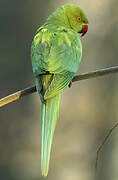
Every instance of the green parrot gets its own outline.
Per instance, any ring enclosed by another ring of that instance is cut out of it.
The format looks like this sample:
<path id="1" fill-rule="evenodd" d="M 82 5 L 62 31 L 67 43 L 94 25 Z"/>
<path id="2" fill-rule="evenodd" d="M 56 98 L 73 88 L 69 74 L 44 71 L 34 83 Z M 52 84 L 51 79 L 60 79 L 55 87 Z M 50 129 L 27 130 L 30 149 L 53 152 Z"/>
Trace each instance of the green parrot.
<path id="1" fill-rule="evenodd" d="M 61 93 L 64 89 L 66 87 L 71 83 L 74 76 L 77 71 L 80 62 L 82 57 L 82 46 L 79 33 L 83 36 L 87 32 L 88 28 L 88 20 L 85 14 L 81 8 L 71 4 L 65 4 L 56 10 L 53 14 L 49 16 L 45 23 L 37 30 L 32 43 L 31 50 L 31 58 L 33 71 L 35 78 L 36 87 L 41 100 L 41 108 L 42 130 L 42 137 L 41 160 L 41 172 L 43 176 L 47 176 L 49 167 L 50 154 L 53 136 L 55 129 L 56 123 L 58 116 L 60 100 Z"/>

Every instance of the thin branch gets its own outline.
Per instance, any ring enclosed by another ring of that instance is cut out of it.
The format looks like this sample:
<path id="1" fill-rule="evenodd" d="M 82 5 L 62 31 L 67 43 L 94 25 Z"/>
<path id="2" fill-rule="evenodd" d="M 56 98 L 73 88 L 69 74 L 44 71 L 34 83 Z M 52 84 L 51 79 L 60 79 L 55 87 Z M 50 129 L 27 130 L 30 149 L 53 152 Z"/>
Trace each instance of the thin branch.
<path id="1" fill-rule="evenodd" d="M 104 145 L 109 137 L 112 133 L 114 129 L 118 126 L 118 121 L 109 131 L 105 137 L 103 141 L 99 147 L 96 154 L 96 160 L 95 167 L 97 170 L 98 161 L 99 155 Z"/>
<path id="2" fill-rule="evenodd" d="M 102 76 L 105 75 L 107 75 L 111 73 L 115 73 L 118 72 L 118 66 L 114 66 L 116 67 L 112 67 L 98 70 L 90 72 L 79 74 L 81 75 L 77 75 L 73 78 L 72 82 L 78 81 L 82 80 L 89 79 Z M 8 104 L 14 101 L 21 99 L 22 97 L 33 93 L 36 92 L 36 87 L 34 86 L 30 87 L 29 87 L 25 89 L 23 89 L 10 95 L 5 97 L 1 99 L 0 100 L 0 107 L 4 107 L 3 106 Z"/>

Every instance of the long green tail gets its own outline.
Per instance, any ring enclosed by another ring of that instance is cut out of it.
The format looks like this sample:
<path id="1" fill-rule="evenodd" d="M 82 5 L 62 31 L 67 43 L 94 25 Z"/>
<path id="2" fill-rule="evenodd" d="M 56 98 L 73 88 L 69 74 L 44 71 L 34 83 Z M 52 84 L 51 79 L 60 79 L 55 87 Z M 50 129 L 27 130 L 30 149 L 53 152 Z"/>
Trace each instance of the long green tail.
<path id="1" fill-rule="evenodd" d="M 60 100 L 60 94 L 57 94 L 57 95 L 47 100 L 46 99 L 46 104 L 43 104 L 42 102 L 42 143 L 41 160 L 41 171 L 43 176 L 47 176 L 49 167 L 50 154 L 52 141 L 55 128 L 56 124 L 56 121 L 58 117 L 59 108 Z"/>

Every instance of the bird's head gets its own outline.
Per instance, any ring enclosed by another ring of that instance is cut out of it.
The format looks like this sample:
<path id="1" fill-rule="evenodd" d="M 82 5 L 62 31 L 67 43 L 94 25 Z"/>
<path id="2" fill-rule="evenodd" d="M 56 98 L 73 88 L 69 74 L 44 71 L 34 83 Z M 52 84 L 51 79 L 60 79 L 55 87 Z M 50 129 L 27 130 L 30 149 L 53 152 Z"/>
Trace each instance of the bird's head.
<path id="1" fill-rule="evenodd" d="M 88 28 L 88 20 L 85 14 L 81 8 L 77 6 L 70 4 L 66 4 L 56 10 L 53 14 L 49 16 L 45 24 L 47 25 L 51 24 L 52 26 L 54 25 L 58 25 L 63 26 L 67 28 L 73 29 L 75 31 L 79 33 L 82 33 L 82 36 L 87 32 Z"/>
<path id="2" fill-rule="evenodd" d="M 71 28 L 75 31 L 82 34 L 82 36 L 85 35 L 85 34 L 88 30 L 88 21 L 87 17 L 81 8 L 73 5 L 71 4 L 66 4 L 65 6 L 64 4 L 65 11 L 66 9 L 66 13 L 68 20 L 68 22 Z"/>

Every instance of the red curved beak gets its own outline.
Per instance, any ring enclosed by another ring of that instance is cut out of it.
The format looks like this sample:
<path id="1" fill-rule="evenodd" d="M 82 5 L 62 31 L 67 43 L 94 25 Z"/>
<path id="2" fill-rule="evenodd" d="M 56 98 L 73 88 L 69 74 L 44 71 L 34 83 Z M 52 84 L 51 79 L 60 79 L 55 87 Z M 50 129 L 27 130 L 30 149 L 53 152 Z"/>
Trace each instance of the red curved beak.
<path id="1" fill-rule="evenodd" d="M 82 33 L 81 37 L 85 35 L 88 30 L 88 24 L 83 24 L 82 27 Z"/>

